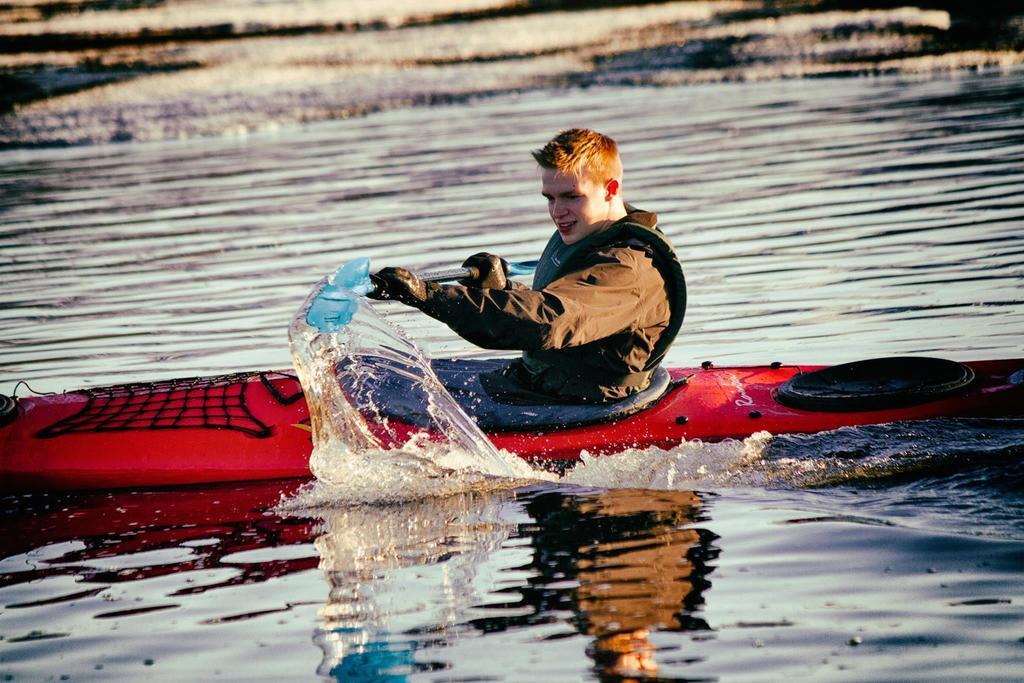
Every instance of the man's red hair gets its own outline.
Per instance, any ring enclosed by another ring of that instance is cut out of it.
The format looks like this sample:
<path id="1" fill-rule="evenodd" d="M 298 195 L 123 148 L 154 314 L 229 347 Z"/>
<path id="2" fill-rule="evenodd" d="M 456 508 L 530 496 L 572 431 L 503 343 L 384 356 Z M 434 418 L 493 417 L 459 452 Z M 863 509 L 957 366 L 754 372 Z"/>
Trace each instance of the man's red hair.
<path id="1" fill-rule="evenodd" d="M 600 183 L 604 183 L 613 178 L 621 179 L 623 170 L 616 142 L 610 137 L 589 129 L 574 128 L 562 131 L 542 148 L 532 152 L 533 157 L 542 168 L 554 170 L 564 175 L 580 178 L 585 174 Z"/>

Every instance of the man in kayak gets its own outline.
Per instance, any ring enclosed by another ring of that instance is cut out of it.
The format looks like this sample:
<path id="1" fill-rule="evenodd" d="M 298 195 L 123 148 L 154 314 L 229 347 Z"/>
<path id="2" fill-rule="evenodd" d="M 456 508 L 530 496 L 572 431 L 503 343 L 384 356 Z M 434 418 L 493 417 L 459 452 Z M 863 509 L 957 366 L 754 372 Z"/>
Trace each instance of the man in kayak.
<path id="1" fill-rule="evenodd" d="M 396 300 L 419 309 L 442 322 L 471 343 L 490 349 L 516 349 L 524 352 L 501 372 L 480 377 L 485 388 L 496 398 L 520 402 L 602 403 L 619 400 L 645 389 L 681 325 L 687 302 L 682 268 L 669 241 L 657 227 L 656 216 L 625 203 L 622 194 L 623 169 L 615 141 L 587 128 L 565 130 L 532 154 L 540 166 L 543 195 L 556 228 L 540 259 L 531 289 L 507 279 L 508 263 L 496 256 L 480 252 L 463 263 L 479 274 L 454 286 L 425 282 L 404 268 L 385 268 L 371 276 L 376 287 L 370 298 Z"/>

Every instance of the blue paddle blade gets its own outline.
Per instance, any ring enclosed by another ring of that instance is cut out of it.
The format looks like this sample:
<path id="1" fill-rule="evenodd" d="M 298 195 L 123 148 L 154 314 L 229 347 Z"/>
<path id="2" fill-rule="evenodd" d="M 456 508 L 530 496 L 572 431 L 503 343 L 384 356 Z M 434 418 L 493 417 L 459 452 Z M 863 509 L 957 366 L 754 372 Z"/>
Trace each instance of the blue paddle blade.
<path id="1" fill-rule="evenodd" d="M 336 332 L 351 322 L 359 306 L 358 298 L 372 291 L 374 287 L 369 276 L 370 259 L 366 257 L 360 257 L 341 266 L 335 273 L 331 275 L 321 291 L 313 300 L 306 313 L 306 322 L 323 334 Z"/>
<path id="2" fill-rule="evenodd" d="M 369 275 L 370 267 L 370 259 L 366 257 L 360 257 L 342 265 L 329 280 L 334 286 L 352 291 L 361 295 L 369 294 L 374 288 Z"/>

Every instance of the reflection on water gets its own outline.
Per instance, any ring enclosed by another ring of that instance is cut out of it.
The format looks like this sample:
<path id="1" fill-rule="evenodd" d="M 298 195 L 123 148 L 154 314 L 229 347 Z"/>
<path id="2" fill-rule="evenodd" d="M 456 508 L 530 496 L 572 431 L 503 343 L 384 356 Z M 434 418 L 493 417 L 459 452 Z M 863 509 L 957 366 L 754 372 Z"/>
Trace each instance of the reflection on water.
<path id="1" fill-rule="evenodd" d="M 255 565 L 232 561 L 240 553 L 307 542 L 311 527 L 309 520 L 280 518 L 268 512 L 283 496 L 293 495 L 300 483 L 292 481 L 270 481 L 193 489 L 81 494 L 37 494 L 4 497 L 2 512 L 13 533 L 0 534 L 0 553 L 5 558 L 0 585 L 9 586 L 71 575 L 79 583 L 98 586 L 97 593 L 107 590 L 110 584 L 139 581 L 168 575 L 215 569 L 236 569 L 222 580 L 183 586 L 171 595 L 195 595 L 213 590 L 262 581 L 315 566 L 308 555 Z M 75 594 L 48 598 L 53 603 L 82 597 Z"/>
<path id="2" fill-rule="evenodd" d="M 330 591 L 315 641 L 325 654 L 318 672 L 342 680 L 372 680 L 440 669 L 459 670 L 458 661 L 443 655 L 449 640 L 475 632 L 483 637 L 558 622 L 588 637 L 590 644 L 585 649 L 598 676 L 657 674 L 651 631 L 709 630 L 699 615 L 709 572 L 708 560 L 714 558 L 713 533 L 691 527 L 699 517 L 700 499 L 691 492 L 647 492 L 626 490 L 573 493 L 540 490 L 525 494 L 522 507 L 529 519 L 521 522 L 510 515 L 509 496 L 460 496 L 399 506 L 343 509 L 327 513 L 316 543 Z M 518 556 L 529 555 L 529 563 L 498 569 L 526 578 L 501 589 L 498 603 L 492 585 L 503 580 L 485 572 L 510 544 Z"/>
<path id="3" fill-rule="evenodd" d="M 317 557 L 310 543 L 312 520 L 280 517 L 271 511 L 283 496 L 294 494 L 297 482 L 270 481 L 176 490 L 69 494 L 37 494 L 0 499 L 5 522 L 0 564 L 0 673 L 20 680 L 62 677 L 135 680 L 153 675 L 177 679 L 205 680 L 215 673 L 236 670 L 265 643 L 284 644 L 291 648 L 308 644 L 308 628 L 297 631 L 284 627 L 314 609 L 316 593 L 303 589 L 303 577 L 316 570 Z M 295 666 L 266 662 L 262 675 L 287 674 Z M 265 590 L 269 585 L 282 587 L 281 592 Z"/>
<path id="4" fill-rule="evenodd" d="M 550 604 L 549 585 L 569 582 L 576 585 L 574 590 L 561 597 L 574 614 L 573 622 L 580 631 L 594 638 L 588 650 L 599 676 L 657 676 L 658 668 L 650 638 L 651 631 L 704 630 L 710 629 L 699 615 L 705 589 L 710 588 L 708 561 L 715 557 L 714 534 L 691 526 L 700 518 L 701 499 L 692 492 L 655 492 L 623 489 L 574 496 L 556 492 L 542 493 L 526 501 L 526 509 L 533 519 L 534 565 L 538 577 L 535 607 L 542 613 Z"/>
<path id="5" fill-rule="evenodd" d="M 1022 607 L 1016 603 L 1021 542 L 907 529 L 901 522 L 909 511 L 885 509 L 886 492 L 838 488 L 823 494 L 767 490 L 708 493 L 538 487 L 512 492 L 454 496 L 394 506 L 321 509 L 310 520 L 275 513 L 281 494 L 293 495 L 296 484 L 268 482 L 167 491 L 4 498 L 8 533 L 0 563 L 0 672 L 18 679 L 92 673 L 101 678 L 241 679 L 326 677 L 341 681 L 416 680 L 434 675 L 459 679 L 611 680 L 819 677 L 854 671 L 871 680 L 914 677 L 913 672 L 963 671 L 994 680 L 1016 658 Z"/>
<path id="6" fill-rule="evenodd" d="M 70 669 L 100 667 L 111 676 L 125 675 L 155 658 L 169 672 L 185 672 L 189 658 L 206 658 L 210 667 L 231 665 L 247 671 L 244 653 L 253 639 L 267 639 L 276 628 L 315 645 L 322 654 L 316 673 L 343 681 L 402 680 L 420 671 L 486 671 L 487 640 L 537 628 L 539 641 L 558 644 L 574 633 L 586 638 L 579 651 L 598 675 L 627 675 L 658 670 L 654 633 L 710 630 L 702 615 L 716 535 L 695 524 L 704 520 L 700 498 L 691 492 L 533 490 L 453 496 L 398 505 L 333 508 L 312 513 L 317 521 L 272 512 L 280 497 L 295 494 L 297 483 L 267 482 L 166 491 L 33 496 L 31 501 L 4 499 L 10 525 L 0 561 L 0 602 L 4 603 L 2 669 L 26 675 L 50 670 L 37 656 L 42 643 L 59 640 Z M 156 645 L 148 638 L 163 633 L 189 642 L 194 633 L 221 648 Z M 141 644 L 137 661 L 126 661 L 109 653 L 132 643 Z"/>
<path id="7" fill-rule="evenodd" d="M 454 635 L 475 606 L 485 603 L 488 586 L 478 575 L 479 566 L 513 534 L 515 526 L 502 518 L 503 504 L 513 495 L 467 495 L 388 506 L 346 508 L 325 512 L 322 528 L 315 542 L 329 590 L 326 603 L 320 610 L 321 621 L 314 640 L 325 654 L 317 672 L 341 680 L 373 681 L 400 671 L 411 672 L 450 668 L 449 663 L 413 658 L 413 652 L 423 647 L 422 638 L 439 639 Z"/>

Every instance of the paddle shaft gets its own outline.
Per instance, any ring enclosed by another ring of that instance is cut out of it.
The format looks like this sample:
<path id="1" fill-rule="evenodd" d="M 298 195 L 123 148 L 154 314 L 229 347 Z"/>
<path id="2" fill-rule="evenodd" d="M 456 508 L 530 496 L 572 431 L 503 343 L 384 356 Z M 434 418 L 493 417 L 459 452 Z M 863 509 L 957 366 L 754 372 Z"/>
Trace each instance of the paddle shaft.
<path id="1" fill-rule="evenodd" d="M 466 278 L 479 278 L 479 269 L 472 267 L 454 267 L 415 272 L 417 276 L 422 280 L 430 282 L 440 282 L 456 280 Z M 538 261 L 509 263 L 509 276 L 531 275 L 537 267 Z"/>

